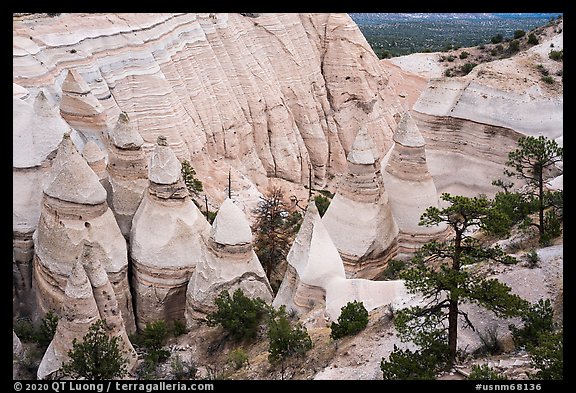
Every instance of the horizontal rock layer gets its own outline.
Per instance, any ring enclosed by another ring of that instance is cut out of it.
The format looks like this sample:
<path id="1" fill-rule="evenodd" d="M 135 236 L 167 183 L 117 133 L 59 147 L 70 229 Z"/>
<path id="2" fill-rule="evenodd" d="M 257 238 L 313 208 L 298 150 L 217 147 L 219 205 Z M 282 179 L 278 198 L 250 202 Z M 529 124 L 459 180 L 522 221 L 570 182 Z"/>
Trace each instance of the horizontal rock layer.
<path id="1" fill-rule="evenodd" d="M 353 140 L 353 131 L 363 124 L 378 146 L 378 159 L 390 148 L 395 115 L 401 108 L 388 90 L 387 80 L 381 71 L 378 60 L 355 24 L 346 14 L 263 14 L 256 18 L 232 14 L 62 14 L 53 18 L 14 18 L 13 82 L 32 93 L 44 86 L 55 99 L 62 99 L 62 115 L 88 139 L 102 132 L 104 121 L 111 129 L 120 112 L 125 111 L 136 125 L 144 140 L 144 150 L 150 152 L 158 134 L 166 135 L 177 157 L 192 160 L 200 178 L 216 161 L 227 160 L 255 183 L 264 187 L 267 175 L 307 184 L 308 166 L 312 166 L 315 184 L 324 184 L 330 176 L 340 173 Z"/>

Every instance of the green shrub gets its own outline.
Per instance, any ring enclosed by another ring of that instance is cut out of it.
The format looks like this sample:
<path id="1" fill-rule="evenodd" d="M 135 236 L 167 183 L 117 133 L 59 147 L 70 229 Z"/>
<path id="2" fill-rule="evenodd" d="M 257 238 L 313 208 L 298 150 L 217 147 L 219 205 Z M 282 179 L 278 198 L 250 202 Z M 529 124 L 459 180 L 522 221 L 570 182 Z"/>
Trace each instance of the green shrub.
<path id="1" fill-rule="evenodd" d="M 18 319 L 13 325 L 13 331 L 19 338 L 23 342 L 34 342 L 36 339 L 36 330 L 32 322 L 28 319 Z"/>
<path id="2" fill-rule="evenodd" d="M 533 249 L 526 253 L 526 258 L 528 263 L 528 267 L 530 268 L 534 268 L 537 267 L 537 266 L 540 261 L 540 259 L 538 253 L 536 252 L 537 251 Z"/>
<path id="3" fill-rule="evenodd" d="M 520 44 L 518 40 L 513 40 L 509 42 L 508 50 L 510 53 L 514 53 L 518 52 L 520 48 L 519 47 Z"/>
<path id="4" fill-rule="evenodd" d="M 121 378 L 127 374 L 127 366 L 128 361 L 122 354 L 120 347 L 120 337 L 110 337 L 106 331 L 103 320 L 99 320 L 91 326 L 81 342 L 76 339 L 73 340 L 73 348 L 68 352 L 69 360 L 62 367 L 62 372 L 74 378 L 84 378 L 90 380 L 97 380 Z"/>
<path id="5" fill-rule="evenodd" d="M 538 339 L 538 344 L 534 346 L 530 346 L 528 350 L 531 356 L 531 366 L 539 370 L 534 375 L 530 375 L 530 379 L 547 380 L 563 380 L 563 331 L 554 332 L 550 331 L 546 331 L 539 334 Z"/>
<path id="6" fill-rule="evenodd" d="M 452 62 L 456 59 L 455 58 L 453 55 L 449 55 L 447 58 L 447 61 Z"/>
<path id="7" fill-rule="evenodd" d="M 509 380 L 506 376 L 498 373 L 491 368 L 487 365 L 483 365 L 481 366 L 477 365 L 473 365 L 471 372 L 466 379 L 469 380 Z"/>
<path id="8" fill-rule="evenodd" d="M 537 37 L 536 37 L 534 33 L 530 33 L 528 37 L 528 44 L 535 45 L 539 43 L 539 41 Z"/>
<path id="9" fill-rule="evenodd" d="M 322 195 L 316 195 L 314 198 L 315 203 L 319 213 L 320 217 L 323 217 L 330 204 L 331 200 L 326 197 Z"/>
<path id="10" fill-rule="evenodd" d="M 336 339 L 349 335 L 353 335 L 358 333 L 366 327 L 368 323 L 368 313 L 362 302 L 355 301 L 353 302 L 348 302 L 345 306 L 341 308 L 341 312 L 337 322 L 332 322 L 331 326 L 331 338 Z"/>
<path id="11" fill-rule="evenodd" d="M 500 52 L 501 52 L 505 49 L 504 48 L 502 44 L 499 44 L 495 46 L 495 49 Z"/>
<path id="12" fill-rule="evenodd" d="M 544 76 L 548 76 L 549 75 L 549 71 L 545 68 L 543 64 L 538 64 L 537 68 L 540 73 Z"/>
<path id="13" fill-rule="evenodd" d="M 38 330 L 36 336 L 36 340 L 38 344 L 44 347 L 48 346 L 52 340 L 55 334 L 59 319 L 57 315 L 50 310 L 44 317 Z"/>
<path id="14" fill-rule="evenodd" d="M 532 304 L 526 312 L 521 318 L 523 322 L 523 328 L 518 328 L 514 325 L 509 325 L 515 345 L 521 347 L 538 346 L 538 336 L 544 332 L 550 332 L 554 330 L 553 314 L 553 310 L 549 299 L 540 299 L 538 303 Z"/>
<path id="15" fill-rule="evenodd" d="M 469 52 L 465 51 L 462 51 L 459 56 L 460 59 L 465 59 L 469 56 Z"/>
<path id="16" fill-rule="evenodd" d="M 491 38 L 491 42 L 494 44 L 497 44 L 502 42 L 503 41 L 503 37 L 502 34 L 497 34 Z"/>
<path id="17" fill-rule="evenodd" d="M 230 335 L 235 340 L 251 339 L 256 337 L 258 327 L 266 313 L 267 307 L 263 300 L 259 298 L 253 299 L 245 296 L 242 290 L 238 288 L 231 298 L 228 291 L 222 291 L 216 299 L 215 302 L 217 310 L 207 316 L 207 322 L 209 326 L 214 326 L 221 325 Z"/>
<path id="18" fill-rule="evenodd" d="M 549 76 L 545 76 L 541 77 L 541 80 L 548 84 L 553 84 L 554 82 L 554 78 L 552 76 L 548 75 Z"/>
<path id="19" fill-rule="evenodd" d="M 196 173 L 189 161 L 183 160 L 181 164 L 181 171 L 183 179 L 187 188 L 191 195 L 199 195 L 199 193 L 203 191 L 203 185 L 201 181 L 196 178 Z"/>
<path id="20" fill-rule="evenodd" d="M 235 370 L 238 370 L 248 364 L 248 355 L 245 350 L 242 349 L 242 348 L 238 348 L 233 350 L 228 354 L 228 362 L 232 364 Z"/>
<path id="21" fill-rule="evenodd" d="M 549 58 L 556 61 L 560 61 L 563 60 L 563 50 L 555 51 L 557 50 L 551 50 L 549 54 Z"/>
<path id="22" fill-rule="evenodd" d="M 280 363 L 282 367 L 282 380 L 284 377 L 284 362 L 289 358 L 296 355 L 302 355 L 312 348 L 313 345 L 306 329 L 299 323 L 294 326 L 292 326 L 286 313 L 285 306 L 281 306 L 280 309 L 273 313 L 268 323 L 269 352 L 268 359 L 271 364 L 276 364 Z"/>
<path id="23" fill-rule="evenodd" d="M 399 274 L 406 266 L 407 265 L 405 261 L 397 260 L 393 259 L 388 262 L 386 267 L 382 274 L 382 278 L 385 279 L 390 280 L 394 280 L 399 279 Z"/>
<path id="24" fill-rule="evenodd" d="M 466 75 L 471 72 L 473 68 L 478 64 L 475 63 L 467 63 L 461 66 L 461 72 L 465 75 Z"/>
<path id="25" fill-rule="evenodd" d="M 526 32 L 524 30 L 518 29 L 520 30 L 515 30 L 513 35 L 514 37 L 514 39 L 518 39 L 524 36 L 525 36 Z"/>
<path id="26" fill-rule="evenodd" d="M 388 361 L 382 359 L 380 366 L 384 380 L 433 380 L 441 369 L 441 362 L 436 353 L 428 350 L 422 350 L 412 351 L 408 349 L 404 350 L 399 349 L 394 343 L 394 350 L 390 355 Z"/>
<path id="27" fill-rule="evenodd" d="M 174 320 L 173 323 L 173 333 L 174 337 L 178 337 L 179 336 L 187 333 L 187 331 L 186 324 L 182 321 L 178 320 Z"/>
<path id="28" fill-rule="evenodd" d="M 485 329 L 483 333 L 478 330 L 478 335 L 483 346 L 478 352 L 483 353 L 487 353 L 491 355 L 495 355 L 500 354 L 503 350 L 502 346 L 498 338 L 498 331 L 497 326 L 491 325 Z"/>

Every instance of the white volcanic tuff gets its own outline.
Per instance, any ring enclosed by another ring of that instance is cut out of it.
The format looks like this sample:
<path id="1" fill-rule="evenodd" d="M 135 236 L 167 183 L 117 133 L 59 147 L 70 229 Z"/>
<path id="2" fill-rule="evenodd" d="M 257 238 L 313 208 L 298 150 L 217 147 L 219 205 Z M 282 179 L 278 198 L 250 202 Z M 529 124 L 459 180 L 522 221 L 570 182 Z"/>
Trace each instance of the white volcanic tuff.
<path id="1" fill-rule="evenodd" d="M 384 269 L 388 260 L 395 256 L 397 247 L 397 238 L 399 230 L 393 215 L 388 199 L 388 194 L 384 187 L 380 171 L 376 166 L 372 152 L 374 144 L 365 128 L 361 128 L 358 132 L 348 157 L 348 171 L 341 179 L 335 196 L 331 202 L 323 218 L 325 226 L 344 261 L 347 278 L 365 278 L 374 279 Z"/>
<path id="2" fill-rule="evenodd" d="M 429 227 L 419 225 L 420 217 L 428 207 L 438 207 L 438 193 L 433 179 L 428 170 L 426 156 L 425 142 L 415 122 L 408 111 L 403 116 L 394 135 L 395 144 L 388 155 L 382 161 L 382 176 L 387 190 L 392 211 L 399 228 L 399 254 L 411 254 L 425 243 L 435 239 L 440 240 L 447 235 L 448 228 L 446 224 Z"/>
<path id="3" fill-rule="evenodd" d="M 135 329 L 130 290 L 128 286 L 127 273 L 128 265 L 126 243 L 111 211 L 106 204 L 106 193 L 98 178 L 78 152 L 67 135 L 60 146 L 52 167 L 44 193 L 39 223 L 33 236 L 35 252 L 34 261 L 34 286 L 39 311 L 37 315 L 41 316 L 50 310 L 58 310 L 64 299 L 64 290 L 67 278 L 85 240 L 101 245 L 104 251 L 105 258 L 101 261 L 114 288 L 128 331 L 132 333 Z"/>
<path id="4" fill-rule="evenodd" d="M 13 213 L 13 278 L 17 303 L 14 311 L 17 315 L 28 316 L 33 311 L 32 292 L 32 270 L 33 248 L 32 235 L 38 224 L 42 194 L 42 186 L 47 176 L 51 163 L 62 137 L 70 128 L 59 115 L 56 107 L 49 102 L 43 90 L 39 90 L 32 105 L 17 98 L 13 99 Z"/>
<path id="5" fill-rule="evenodd" d="M 343 262 L 320 217 L 313 200 L 308 206 L 300 229 L 287 257 L 288 265 L 284 279 L 273 302 L 274 307 L 285 305 L 287 309 L 296 311 L 300 315 L 318 307 L 323 308 L 330 319 L 334 321 L 338 319 L 342 307 L 355 300 L 363 302 L 368 311 L 386 304 L 390 304 L 397 307 L 413 300 L 408 294 L 402 280 L 390 281 L 374 281 L 362 279 L 346 279 Z"/>
<path id="6" fill-rule="evenodd" d="M 344 266 L 339 254 L 321 220 L 314 202 L 309 202 L 301 227 L 287 256 L 288 266 L 283 280 L 273 303 L 274 308 L 285 305 L 288 310 L 293 310 L 302 314 L 318 306 L 325 307 L 326 293 L 326 287 L 330 281 L 337 278 L 344 279 L 345 275 Z"/>
<path id="7" fill-rule="evenodd" d="M 443 78 L 431 80 L 427 88 L 414 105 L 414 110 L 426 114 L 437 116 L 451 116 L 456 118 L 467 119 L 475 122 L 510 128 L 528 135 L 540 135 L 544 134 L 552 138 L 562 135 L 563 129 L 563 96 L 553 98 L 541 97 L 534 97 L 524 92 L 507 91 L 482 84 L 474 80 L 454 80 Z"/>
<path id="8" fill-rule="evenodd" d="M 133 218 L 130 234 L 131 255 L 133 263 L 132 283 L 134 290 L 138 328 L 143 328 L 147 323 L 162 319 L 167 321 L 184 320 L 186 288 L 196 265 L 202 259 L 201 246 L 208 233 L 210 226 L 201 213 L 188 196 L 188 192 L 181 178 L 180 165 L 170 147 L 164 144 L 165 138 L 160 137 L 151 158 L 149 169 L 149 186 Z M 157 184 L 152 179 L 163 182 Z M 175 183 L 166 183 L 175 179 Z"/>
<path id="9" fill-rule="evenodd" d="M 91 140 L 86 143 L 82 152 L 82 155 L 89 165 L 92 170 L 93 170 L 102 183 L 102 180 L 107 180 L 108 175 L 106 169 L 106 164 L 105 160 L 106 156 L 94 140 Z"/>
<path id="10" fill-rule="evenodd" d="M 110 132 L 109 160 L 107 170 L 109 174 L 109 180 L 111 191 L 108 196 L 109 202 L 123 235 L 128 239 L 133 217 L 141 201 L 148 184 L 148 161 L 142 147 L 144 141 L 129 119 L 127 113 L 123 112 L 118 117 L 116 125 Z"/>
<path id="11" fill-rule="evenodd" d="M 31 46 L 24 40 L 16 40 L 14 54 L 14 81 L 24 88 L 34 89 L 44 84 L 54 85 L 63 78 L 61 64 L 78 69 L 110 119 L 115 119 L 120 108 L 130 114 L 146 142 L 144 149 L 150 151 L 158 134 L 166 134 L 178 158 L 191 158 L 196 169 L 213 165 L 214 160 L 226 158 L 259 185 L 265 185 L 265 174 L 299 182 L 307 181 L 309 162 L 314 170 L 315 182 L 322 185 L 330 175 L 338 174 L 345 163 L 345 153 L 353 141 L 347 134 L 361 123 L 366 123 L 370 134 L 377 140 L 381 157 L 389 146 L 395 104 L 385 94 L 387 80 L 380 75 L 378 60 L 351 19 L 345 15 L 264 14 L 257 18 L 249 18 L 236 14 L 217 14 L 212 18 L 207 15 L 182 14 L 64 15 L 49 26 L 41 19 L 35 21 L 33 31 L 28 20 L 15 20 L 15 37 L 32 35 L 36 49 L 19 50 Z M 85 126 L 86 132 L 100 128 L 101 120 L 89 119 Z M 43 64 L 29 54 L 37 52 Z M 339 88 L 340 80 L 349 82 Z M 345 90 L 345 98 L 338 96 Z"/>
<path id="12" fill-rule="evenodd" d="M 213 224 L 207 244 L 202 246 L 202 258 L 198 261 L 187 288 L 186 297 L 186 309 L 185 314 L 188 326 L 193 326 L 195 321 L 204 319 L 209 312 L 215 311 L 215 300 L 221 292 L 225 290 L 232 294 L 239 287 L 247 297 L 260 298 L 270 304 L 273 298 L 272 291 L 263 269 L 252 247 L 252 236 L 249 224 L 243 212 L 235 205 L 231 199 L 226 199 L 220 208 Z"/>
<path id="13" fill-rule="evenodd" d="M 68 353 L 73 347 L 73 339 L 81 341 L 91 325 L 97 321 L 100 317 L 90 282 L 83 267 L 81 262 L 77 260 L 69 275 L 65 289 L 61 313 L 54 337 L 47 349 L 38 368 L 37 375 L 38 379 L 44 379 L 61 368 L 62 364 L 69 360 Z"/>
<path id="14" fill-rule="evenodd" d="M 106 114 L 103 107 L 97 98 L 93 95 L 89 86 L 76 69 L 69 69 L 66 77 L 62 85 L 62 95 L 60 103 L 60 112 L 63 118 L 77 131 L 83 136 L 83 141 L 94 140 L 101 146 L 106 146 L 108 128 Z"/>

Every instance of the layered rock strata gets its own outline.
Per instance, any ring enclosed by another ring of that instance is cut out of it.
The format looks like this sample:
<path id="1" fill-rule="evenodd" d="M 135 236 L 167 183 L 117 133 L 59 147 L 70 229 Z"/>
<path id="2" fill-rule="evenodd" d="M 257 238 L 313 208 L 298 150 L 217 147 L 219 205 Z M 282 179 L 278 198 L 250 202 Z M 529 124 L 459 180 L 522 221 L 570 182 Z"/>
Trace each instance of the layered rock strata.
<path id="1" fill-rule="evenodd" d="M 84 142 L 92 140 L 99 144 L 99 146 L 105 148 L 108 135 L 107 116 L 103 106 L 92 92 L 90 87 L 76 69 L 70 68 L 67 72 L 66 76 L 61 86 L 62 92 L 60 103 L 60 111 L 61 115 L 68 123 L 73 128 L 81 134 Z"/>
<path id="2" fill-rule="evenodd" d="M 351 150 L 347 157 L 348 170 L 339 183 L 336 194 L 322 219 L 343 260 L 347 278 L 359 278 L 374 279 L 384 270 L 388 261 L 396 256 L 398 246 L 397 239 L 399 230 L 392 213 L 388 195 L 383 182 L 379 167 L 376 163 L 373 152 L 375 148 L 373 143 L 365 128 L 360 128 Z"/>
<path id="3" fill-rule="evenodd" d="M 32 288 L 32 263 L 34 251 L 34 246 L 32 237 L 39 221 L 42 196 L 42 186 L 50 168 L 62 136 L 71 129 L 59 115 L 57 108 L 49 101 L 42 89 L 36 96 L 31 104 L 17 98 L 13 98 L 13 177 L 12 181 L 13 189 L 13 278 L 15 293 L 15 306 L 13 312 L 15 316 L 24 316 L 29 317 L 34 310 Z"/>
<path id="4" fill-rule="evenodd" d="M 426 158 L 426 144 L 409 112 L 406 112 L 400 121 L 394 136 L 394 146 L 382 162 L 382 173 L 385 186 L 388 192 L 390 205 L 399 229 L 398 242 L 399 246 L 398 257 L 409 256 L 425 243 L 434 240 L 443 240 L 448 234 L 448 228 L 446 224 L 429 227 L 419 225 L 420 217 L 428 207 L 438 207 L 438 193 L 432 177 L 428 170 Z"/>
<path id="5" fill-rule="evenodd" d="M 181 175 L 181 165 L 164 137 L 160 136 L 150 159 L 148 176 L 149 185 L 133 219 L 130 235 L 130 242 L 132 262 L 132 285 L 134 296 L 138 328 L 143 329 L 147 323 L 159 320 L 170 322 L 175 320 L 184 321 L 184 312 L 186 301 L 186 291 L 188 283 L 196 265 L 202 258 L 201 246 L 210 230 L 210 226 L 202 214 L 191 200 Z"/>
<path id="6" fill-rule="evenodd" d="M 283 281 L 273 302 L 273 306 L 277 308 L 283 305 L 300 315 L 316 309 L 324 310 L 327 317 L 333 321 L 337 320 L 340 314 L 341 308 L 349 302 L 362 301 L 368 311 L 387 304 L 397 307 L 413 302 L 413 297 L 408 294 L 402 280 L 388 281 L 375 281 L 363 279 L 347 279 L 345 275 L 344 264 L 319 215 L 315 204 L 313 200 L 308 206 L 300 229 L 287 257 L 288 265 Z"/>
<path id="7" fill-rule="evenodd" d="M 38 368 L 37 375 L 38 379 L 45 379 L 52 374 L 61 368 L 62 364 L 69 359 L 68 353 L 73 347 L 73 340 L 75 339 L 81 342 L 84 336 L 88 331 L 91 325 L 98 321 L 100 317 L 90 282 L 87 276 L 81 261 L 77 260 L 72 269 L 68 277 L 63 298 L 62 309 L 54 337 L 48 347 Z"/>
<path id="8" fill-rule="evenodd" d="M 84 242 L 89 241 L 102 247 L 104 256 L 101 262 L 112 284 L 127 330 L 132 333 L 135 329 L 132 303 L 127 274 L 128 266 L 126 242 L 106 202 L 106 192 L 100 183 L 98 178 L 75 148 L 69 136 L 65 135 L 60 145 L 44 190 L 39 224 L 33 236 L 35 252 L 34 259 L 34 283 L 38 310 L 36 314 L 38 318 L 50 310 L 58 310 L 65 300 L 64 291 L 67 279 Z"/>
<path id="9" fill-rule="evenodd" d="M 273 298 L 272 291 L 262 266 L 252 247 L 252 235 L 249 223 L 241 209 L 230 199 L 226 199 L 219 209 L 206 244 L 202 249 L 202 257 L 196 266 L 188 285 L 186 301 L 186 319 L 189 326 L 193 325 L 194 321 L 204 320 L 206 315 L 216 310 L 214 302 L 221 291 L 227 291 L 232 295 L 237 288 L 241 289 L 245 295 L 251 298 L 260 298 L 270 304 Z"/>
<path id="10" fill-rule="evenodd" d="M 101 138 L 106 121 L 117 118 L 120 108 L 128 113 L 145 141 L 144 149 L 149 155 L 159 134 L 166 135 L 176 155 L 182 159 L 189 159 L 201 178 L 211 170 L 226 170 L 231 164 L 261 189 L 267 188 L 267 177 L 276 177 L 303 184 L 308 183 L 308 168 L 312 166 L 315 185 L 321 186 L 346 167 L 346 156 L 351 148 L 355 131 L 363 123 L 377 144 L 378 160 L 391 147 L 394 123 L 393 117 L 400 109 L 399 103 L 389 93 L 388 80 L 381 71 L 379 61 L 355 23 L 347 14 L 261 14 L 257 19 L 235 14 L 62 14 L 56 18 L 14 16 L 13 82 L 23 89 L 33 92 L 44 86 L 50 87 L 54 97 L 62 97 L 62 115 L 86 138 Z"/>
<path id="11" fill-rule="evenodd" d="M 111 192 L 109 196 L 110 204 L 123 235 L 127 238 L 129 237 L 133 217 L 141 201 L 148 184 L 148 160 L 142 148 L 143 140 L 126 113 L 122 112 L 118 117 L 116 125 L 110 132 L 109 136 L 110 142 L 108 169 Z"/>

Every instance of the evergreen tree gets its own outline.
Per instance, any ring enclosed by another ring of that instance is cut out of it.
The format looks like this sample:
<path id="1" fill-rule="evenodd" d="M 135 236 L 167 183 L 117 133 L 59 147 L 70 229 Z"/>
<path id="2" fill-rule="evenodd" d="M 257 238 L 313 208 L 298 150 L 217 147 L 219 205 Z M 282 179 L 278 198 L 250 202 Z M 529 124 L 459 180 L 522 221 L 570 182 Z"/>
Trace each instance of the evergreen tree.
<path id="1" fill-rule="evenodd" d="M 526 182 L 526 194 L 537 200 L 538 222 L 531 224 L 538 228 L 541 242 L 546 242 L 552 235 L 557 234 L 554 225 L 557 214 L 555 210 L 551 210 L 548 217 L 545 216 L 545 211 L 550 207 L 556 206 L 554 201 L 558 202 L 558 195 L 553 195 L 557 193 L 547 193 L 545 189 L 545 182 L 553 171 L 562 172 L 554 165 L 563 160 L 563 148 L 558 145 L 556 141 L 547 138 L 543 136 L 535 137 L 529 136 L 519 138 L 518 143 L 519 148 L 509 153 L 506 165 L 511 169 L 506 169 L 504 172 L 507 176 L 521 179 Z M 559 194 L 561 199 L 562 194 Z"/>
<path id="2" fill-rule="evenodd" d="M 287 219 L 290 215 L 283 200 L 283 191 L 279 188 L 273 187 L 266 196 L 262 197 L 255 211 L 257 218 L 256 224 L 253 229 L 256 233 L 256 238 L 254 244 L 255 251 L 266 273 L 267 278 L 271 282 L 271 276 L 273 271 L 286 257 L 290 247 L 290 240 L 293 234 L 292 229 L 287 224 Z"/>
<path id="3" fill-rule="evenodd" d="M 91 326 L 81 342 L 76 339 L 73 340 L 73 347 L 68 353 L 70 360 L 62 366 L 63 373 L 74 378 L 84 378 L 90 380 L 98 380 L 120 378 L 127 374 L 127 366 L 128 360 L 124 357 L 120 348 L 120 338 L 109 336 L 106 330 L 104 320 L 99 320 Z"/>
<path id="4" fill-rule="evenodd" d="M 453 238 L 443 242 L 434 241 L 424 245 L 413 259 L 411 268 L 399 274 L 410 293 L 420 293 L 424 299 L 423 306 L 416 306 L 400 310 L 395 317 L 395 324 L 403 340 L 414 342 L 422 347 L 422 343 L 430 343 L 431 337 L 440 340 L 447 340 L 448 355 L 445 364 L 448 369 L 456 362 L 458 322 L 462 316 L 466 327 L 474 328 L 466 313 L 459 308 L 460 304 L 465 301 L 477 304 L 493 312 L 500 317 L 508 317 L 520 315 L 523 310 L 527 309 L 527 302 L 519 297 L 510 293 L 510 288 L 496 279 L 488 279 L 486 275 L 466 267 L 474 263 L 490 260 L 503 263 L 516 263 L 515 259 L 507 255 L 498 247 L 487 247 L 471 236 L 470 231 L 475 228 L 482 228 L 484 219 L 492 214 L 492 203 L 485 197 L 477 197 L 471 198 L 443 193 L 441 199 L 451 204 L 445 208 L 429 207 L 421 217 L 420 224 L 429 226 L 445 223 L 453 230 Z M 413 337 L 419 337 L 420 343 Z M 435 356 L 441 361 L 441 356 Z"/>
<path id="5" fill-rule="evenodd" d="M 312 348 L 312 342 L 306 329 L 299 323 L 294 326 L 291 325 L 285 310 L 285 306 L 281 306 L 278 311 L 272 311 L 268 324 L 269 350 L 268 358 L 271 364 L 276 364 L 280 363 L 281 367 L 281 373 L 282 379 L 284 379 L 285 365 L 286 360 L 291 357 L 297 355 L 302 355 Z"/>

